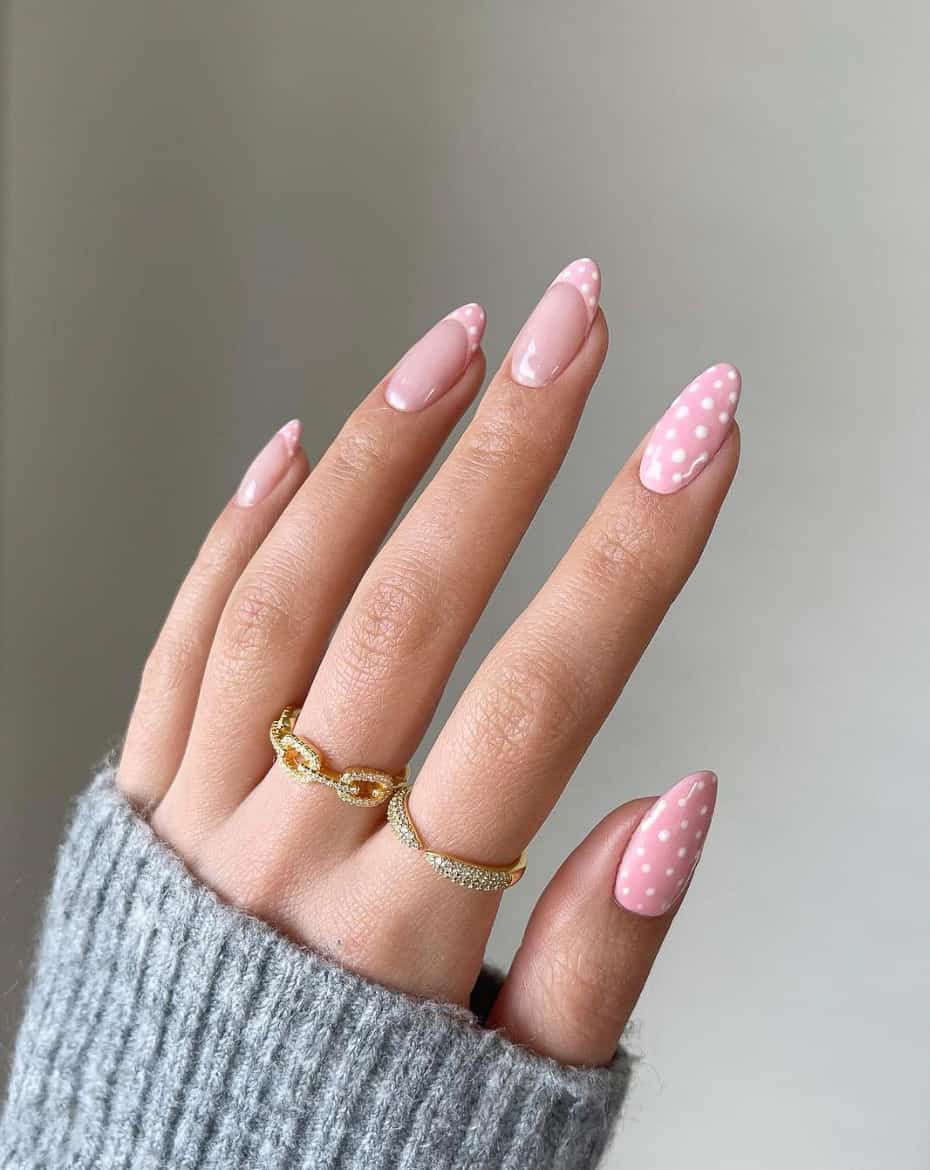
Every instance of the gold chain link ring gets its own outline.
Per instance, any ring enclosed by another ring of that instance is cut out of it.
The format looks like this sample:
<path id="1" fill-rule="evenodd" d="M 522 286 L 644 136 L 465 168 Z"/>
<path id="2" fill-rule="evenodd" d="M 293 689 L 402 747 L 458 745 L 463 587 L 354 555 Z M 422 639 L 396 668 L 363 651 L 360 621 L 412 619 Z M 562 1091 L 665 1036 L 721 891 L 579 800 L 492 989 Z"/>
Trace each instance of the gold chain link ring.
<path id="1" fill-rule="evenodd" d="M 404 844 L 423 853 L 424 858 L 436 871 L 449 880 L 468 889 L 483 891 L 502 891 L 514 885 L 523 875 L 526 869 L 526 851 L 514 864 L 503 866 L 490 866 L 464 860 L 453 855 L 437 852 L 427 848 L 415 827 L 410 816 L 408 805 L 410 787 L 405 787 L 394 793 L 389 802 L 387 810 L 387 818 L 397 836 Z"/>
<path id="2" fill-rule="evenodd" d="M 321 751 L 293 731 L 300 709 L 289 705 L 272 724 L 270 730 L 270 739 L 279 763 L 298 783 L 307 785 L 315 783 L 332 788 L 344 803 L 360 806 L 376 806 L 385 802 L 407 785 L 409 774 L 409 766 L 397 775 L 365 766 L 353 766 L 340 772 L 329 769 L 324 764 Z"/>

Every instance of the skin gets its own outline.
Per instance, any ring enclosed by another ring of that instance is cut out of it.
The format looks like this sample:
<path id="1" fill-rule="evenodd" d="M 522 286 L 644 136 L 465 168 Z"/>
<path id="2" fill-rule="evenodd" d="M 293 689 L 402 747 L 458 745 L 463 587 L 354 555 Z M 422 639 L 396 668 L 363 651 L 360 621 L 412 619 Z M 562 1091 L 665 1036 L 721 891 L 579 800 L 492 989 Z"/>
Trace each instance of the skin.
<path id="1" fill-rule="evenodd" d="M 300 786 L 274 763 L 267 728 L 287 702 L 303 706 L 297 730 L 316 744 L 334 769 L 362 762 L 393 772 L 405 765 L 423 737 L 454 664 L 564 458 L 608 346 L 606 323 L 600 310 L 580 353 L 549 387 L 530 390 L 512 381 L 508 354 L 463 435 L 386 544 L 397 515 L 481 386 L 486 366 L 480 349 L 453 390 L 421 412 L 401 413 L 384 402 L 383 381 L 361 402 L 312 473 L 300 451 L 272 493 L 250 509 L 231 501 L 214 525 L 178 595 L 146 664 L 123 755 L 118 783 L 198 876 L 222 896 L 371 979 L 414 994 L 467 1003 L 502 896 L 464 890 L 446 881 L 395 839 L 381 808 L 350 808 L 321 786 Z M 430 751 L 409 802 L 422 837 L 448 852 L 497 864 L 517 857 L 542 825 L 701 553 L 736 469 L 740 438 L 735 426 L 707 469 L 684 490 L 665 497 L 645 490 L 637 476 L 644 441 L 624 465 L 548 581 L 479 668 Z M 571 853 L 541 897 L 489 1021 L 522 1043 L 570 1064 L 608 1064 L 680 901 L 662 918 L 642 918 L 616 905 L 612 887 L 625 844 L 652 801 L 640 798 L 614 811 Z"/>

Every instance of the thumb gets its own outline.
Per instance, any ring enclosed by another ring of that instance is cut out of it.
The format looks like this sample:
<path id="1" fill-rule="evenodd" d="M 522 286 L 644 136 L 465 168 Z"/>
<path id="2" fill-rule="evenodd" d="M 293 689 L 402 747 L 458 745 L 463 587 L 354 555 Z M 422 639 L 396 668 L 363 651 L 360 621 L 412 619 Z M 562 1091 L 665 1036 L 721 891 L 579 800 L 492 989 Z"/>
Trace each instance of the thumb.
<path id="1" fill-rule="evenodd" d="M 512 1039 L 566 1064 L 579 1065 L 608 1065 L 699 860 L 716 799 L 716 776 L 704 770 L 685 777 L 658 799 L 638 799 L 611 812 L 567 858 L 543 893 L 532 914 L 521 945 L 489 1017 L 487 1025 L 505 1030 Z"/>

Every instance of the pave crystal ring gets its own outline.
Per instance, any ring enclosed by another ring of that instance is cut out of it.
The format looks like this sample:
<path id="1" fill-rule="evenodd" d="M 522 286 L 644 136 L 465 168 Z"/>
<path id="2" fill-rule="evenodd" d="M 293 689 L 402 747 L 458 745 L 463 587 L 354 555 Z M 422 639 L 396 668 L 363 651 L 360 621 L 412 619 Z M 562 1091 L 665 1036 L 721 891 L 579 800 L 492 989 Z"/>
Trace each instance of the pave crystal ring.
<path id="1" fill-rule="evenodd" d="M 430 850 L 423 842 L 411 819 L 408 806 L 410 788 L 406 785 L 391 797 L 387 810 L 387 818 L 394 831 L 403 843 L 420 852 L 436 871 L 454 883 L 469 889 L 485 891 L 502 891 L 515 884 L 523 875 L 526 869 L 526 852 L 513 864 L 502 866 L 490 866 L 464 860 L 455 856 Z"/>
<path id="2" fill-rule="evenodd" d="M 383 803 L 406 786 L 409 774 L 409 766 L 397 775 L 365 766 L 353 766 L 340 772 L 329 769 L 324 764 L 321 751 L 293 731 L 300 709 L 289 705 L 271 725 L 270 739 L 279 763 L 298 783 L 307 785 L 315 783 L 332 788 L 345 803 L 361 806 L 375 806 Z"/>

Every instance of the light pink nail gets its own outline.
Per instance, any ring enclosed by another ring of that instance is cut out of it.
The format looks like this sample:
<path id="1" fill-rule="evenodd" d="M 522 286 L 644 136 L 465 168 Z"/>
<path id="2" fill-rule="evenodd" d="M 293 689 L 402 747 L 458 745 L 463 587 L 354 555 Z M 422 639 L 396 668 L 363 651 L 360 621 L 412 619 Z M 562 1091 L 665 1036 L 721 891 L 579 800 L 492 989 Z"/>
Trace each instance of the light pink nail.
<path id="1" fill-rule="evenodd" d="M 455 310 L 426 333 L 401 359 L 386 385 L 385 398 L 389 405 L 402 412 L 419 411 L 438 399 L 456 383 L 464 372 L 480 344 L 486 324 L 486 313 L 480 304 L 470 303 Z"/>
<path id="2" fill-rule="evenodd" d="M 281 428 L 258 454 L 243 477 L 234 501 L 241 507 L 247 508 L 256 505 L 271 492 L 284 475 L 299 446 L 303 428 L 300 420 L 294 419 Z"/>
<path id="3" fill-rule="evenodd" d="M 668 911 L 682 893 L 699 860 L 715 805 L 717 778 L 712 771 L 700 771 L 685 777 L 659 798 L 646 814 L 633 834 L 625 851 L 616 877 L 615 900 L 628 911 L 650 917 L 659 916 Z"/>
<path id="4" fill-rule="evenodd" d="M 672 403 L 655 428 L 645 449 L 640 468 L 640 479 L 644 486 L 660 494 L 674 493 L 690 484 L 711 461 L 729 432 L 740 397 L 741 377 L 736 367 L 723 363 L 712 366 L 688 385 Z"/>
<path id="5" fill-rule="evenodd" d="M 587 337 L 596 314 L 600 296 L 601 276 L 597 263 L 589 258 L 582 258 L 571 263 L 557 276 L 533 311 L 517 338 L 512 353 L 511 371 L 513 379 L 522 385 L 533 388 L 545 386 L 558 376 L 573 360 Z"/>

